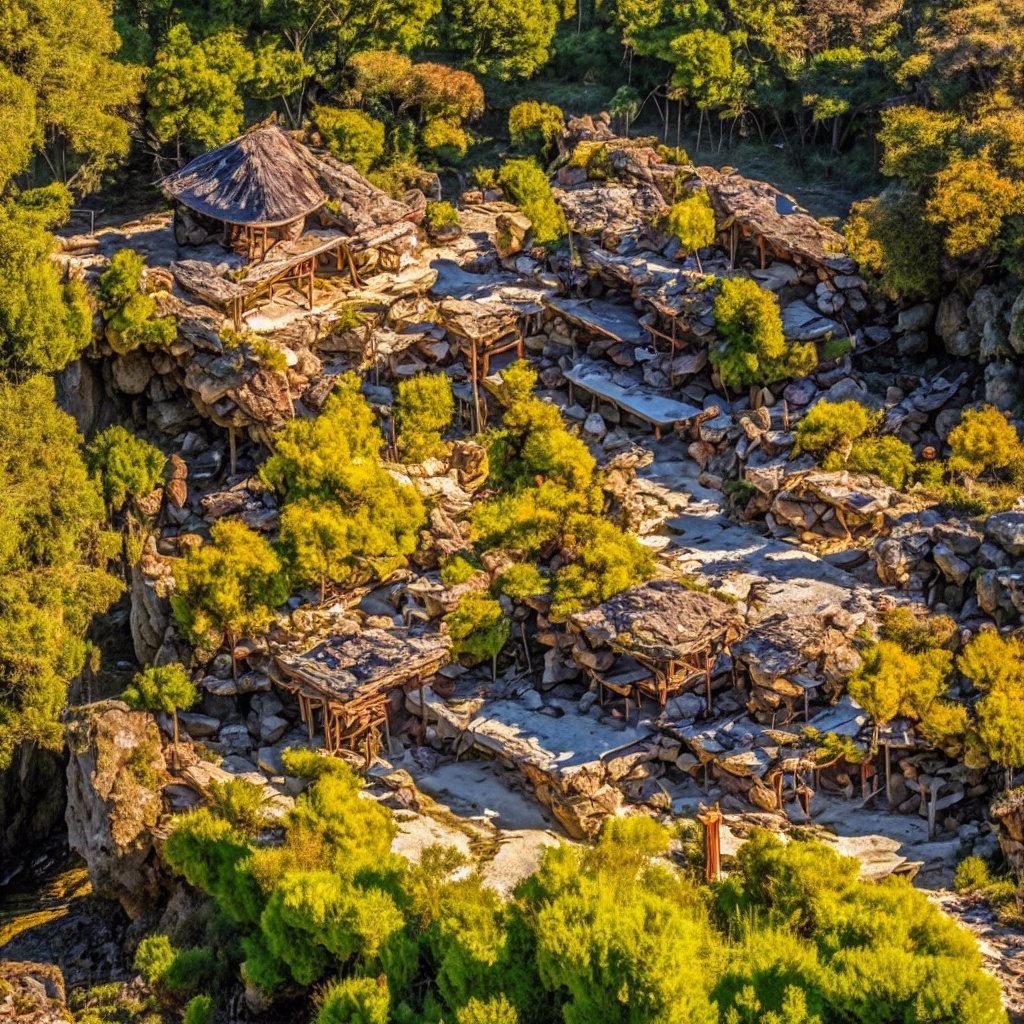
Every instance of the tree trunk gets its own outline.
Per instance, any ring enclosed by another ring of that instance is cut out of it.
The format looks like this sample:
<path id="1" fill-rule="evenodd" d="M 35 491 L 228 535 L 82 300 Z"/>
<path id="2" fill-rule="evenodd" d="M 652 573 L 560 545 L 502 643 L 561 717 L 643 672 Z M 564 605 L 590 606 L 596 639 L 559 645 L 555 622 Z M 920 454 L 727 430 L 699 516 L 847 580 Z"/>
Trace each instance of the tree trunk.
<path id="1" fill-rule="evenodd" d="M 179 722 L 177 709 L 172 712 L 173 724 L 173 754 L 172 761 L 174 770 L 178 772 L 179 766 L 179 752 L 178 748 L 179 742 Z"/>

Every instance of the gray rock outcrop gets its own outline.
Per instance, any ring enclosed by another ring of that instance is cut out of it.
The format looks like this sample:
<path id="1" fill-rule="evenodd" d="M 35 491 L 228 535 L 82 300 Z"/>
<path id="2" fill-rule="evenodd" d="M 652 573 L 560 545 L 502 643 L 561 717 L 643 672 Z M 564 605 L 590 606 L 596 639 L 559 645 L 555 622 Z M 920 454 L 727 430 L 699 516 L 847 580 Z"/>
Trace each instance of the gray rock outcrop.
<path id="1" fill-rule="evenodd" d="M 157 723 L 149 713 L 131 711 L 123 702 L 110 700 L 80 708 L 65 724 L 69 750 L 66 822 L 70 847 L 85 860 L 95 893 L 118 902 L 132 919 L 155 906 L 168 884 L 156 850 L 156 830 L 162 806 L 159 790 L 167 775 Z"/>

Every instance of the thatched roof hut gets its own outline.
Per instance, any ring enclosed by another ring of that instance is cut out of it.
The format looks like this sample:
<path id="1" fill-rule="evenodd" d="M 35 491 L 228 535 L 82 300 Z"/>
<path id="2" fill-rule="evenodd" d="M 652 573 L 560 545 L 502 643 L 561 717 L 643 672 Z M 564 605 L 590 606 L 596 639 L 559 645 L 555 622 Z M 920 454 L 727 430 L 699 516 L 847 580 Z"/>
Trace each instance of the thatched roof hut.
<path id="1" fill-rule="evenodd" d="M 328 199 L 314 170 L 314 157 L 277 125 L 263 124 L 232 141 L 196 158 L 183 168 L 163 179 L 159 184 L 178 203 L 201 215 L 223 223 L 248 227 L 278 227 L 299 221 L 323 206 Z"/>

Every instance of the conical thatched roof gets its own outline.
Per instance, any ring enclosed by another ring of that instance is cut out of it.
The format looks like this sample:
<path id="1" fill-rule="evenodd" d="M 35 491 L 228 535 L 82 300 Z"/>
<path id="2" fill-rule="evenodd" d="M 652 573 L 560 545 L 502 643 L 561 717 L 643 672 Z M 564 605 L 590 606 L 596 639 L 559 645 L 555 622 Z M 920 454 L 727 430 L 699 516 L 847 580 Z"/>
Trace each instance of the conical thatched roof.
<path id="1" fill-rule="evenodd" d="M 196 159 L 160 182 L 161 187 L 181 204 L 203 215 L 228 223 L 252 226 L 276 226 L 293 222 L 320 208 L 328 200 L 314 172 L 312 155 L 277 125 L 262 125 Z"/>

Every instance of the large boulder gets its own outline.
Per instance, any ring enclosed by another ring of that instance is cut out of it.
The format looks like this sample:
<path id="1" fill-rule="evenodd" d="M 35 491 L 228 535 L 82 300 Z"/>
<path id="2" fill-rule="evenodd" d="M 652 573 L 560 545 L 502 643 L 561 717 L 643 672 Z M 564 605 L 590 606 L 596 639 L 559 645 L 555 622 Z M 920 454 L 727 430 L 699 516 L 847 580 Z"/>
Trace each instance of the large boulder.
<path id="1" fill-rule="evenodd" d="M 496 220 L 496 231 L 495 243 L 499 258 L 504 259 L 522 252 L 528 245 L 532 229 L 532 222 L 525 216 L 519 213 L 506 213 L 499 214 Z"/>
<path id="2" fill-rule="evenodd" d="M 164 641 L 171 618 L 171 610 L 168 595 L 173 589 L 171 560 L 156 553 L 154 544 L 150 544 L 140 561 L 131 570 L 130 611 L 129 622 L 134 650 L 139 663 L 145 665 L 154 661 Z"/>
<path id="3" fill-rule="evenodd" d="M 984 528 L 987 538 L 992 541 L 1013 557 L 1019 557 L 1024 555 L 1024 512 L 1010 511 L 992 514 L 986 521 Z"/>
<path id="4" fill-rule="evenodd" d="M 155 907 L 169 886 L 155 846 L 155 833 L 162 807 L 161 788 L 167 777 L 159 730 L 151 714 L 130 710 L 125 703 L 111 700 L 89 705 L 72 713 L 66 724 L 68 749 L 66 822 L 70 847 L 84 859 L 95 894 L 118 902 L 132 919 Z"/>

